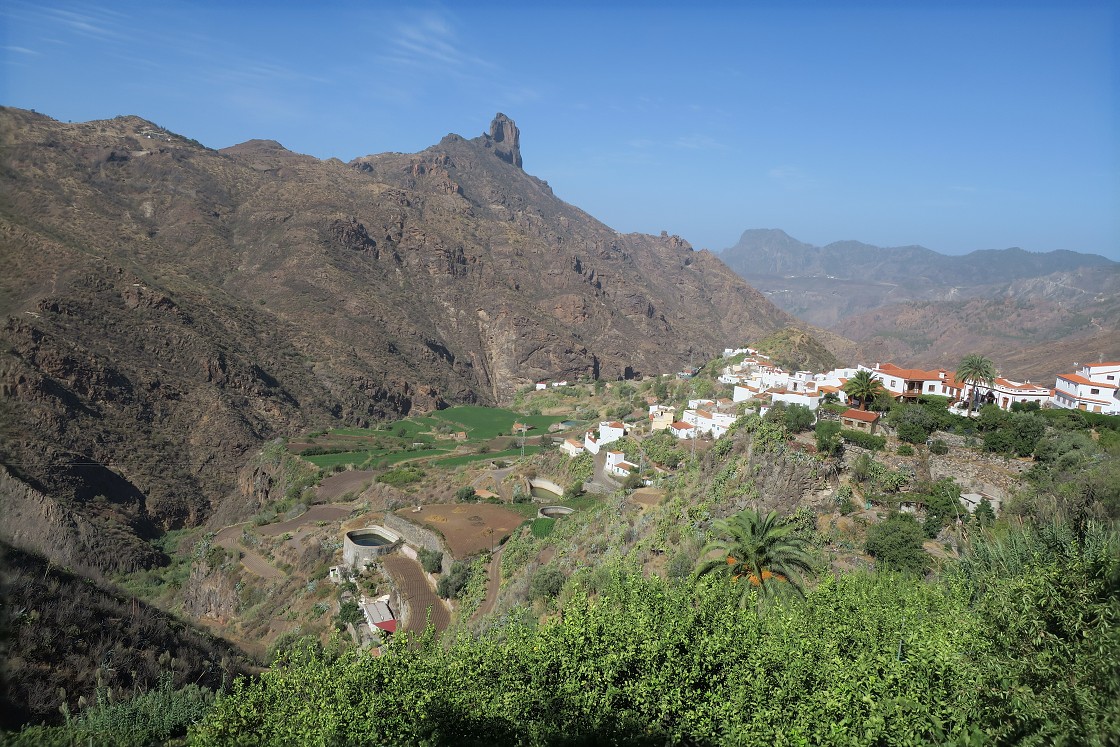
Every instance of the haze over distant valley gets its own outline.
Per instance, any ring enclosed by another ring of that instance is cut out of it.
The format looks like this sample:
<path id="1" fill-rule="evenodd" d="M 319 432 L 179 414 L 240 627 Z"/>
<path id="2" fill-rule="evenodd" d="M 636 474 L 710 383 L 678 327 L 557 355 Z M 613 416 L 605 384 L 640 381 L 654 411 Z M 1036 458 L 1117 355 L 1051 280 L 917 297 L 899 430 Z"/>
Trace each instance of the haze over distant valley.
<path id="1" fill-rule="evenodd" d="M 804 243 L 777 229 L 747 229 L 737 244 L 719 253 L 724 262 L 784 310 L 808 322 L 843 335 L 857 343 L 856 356 L 866 364 L 890 361 L 918 366 L 953 368 L 963 355 L 976 352 L 993 358 L 1005 376 L 1052 385 L 1056 373 L 1073 370 L 1073 363 L 1120 358 L 1120 264 L 1098 255 L 1064 251 L 1034 253 L 1015 248 L 946 256 L 920 246 L 882 248 L 855 241 L 839 241 L 820 247 Z"/>

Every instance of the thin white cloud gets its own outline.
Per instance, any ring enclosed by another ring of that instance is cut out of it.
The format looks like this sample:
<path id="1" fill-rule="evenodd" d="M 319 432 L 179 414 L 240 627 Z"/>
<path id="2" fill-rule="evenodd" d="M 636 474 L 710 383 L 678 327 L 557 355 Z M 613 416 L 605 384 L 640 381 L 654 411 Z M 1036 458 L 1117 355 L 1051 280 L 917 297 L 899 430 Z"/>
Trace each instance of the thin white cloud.
<path id="1" fill-rule="evenodd" d="M 431 11 L 422 14 L 410 21 L 398 23 L 395 27 L 388 49 L 379 59 L 390 65 L 425 72 L 435 72 L 462 77 L 471 77 L 471 71 L 491 71 L 497 69 L 493 63 L 467 50 L 460 39 L 450 19 L 444 15 Z"/>
<path id="2" fill-rule="evenodd" d="M 42 54 L 35 50 L 19 46 L 3 46 L 2 48 L 7 51 L 20 54 L 37 56 Z"/>
<path id="3" fill-rule="evenodd" d="M 78 34 L 104 40 L 125 40 L 128 35 L 121 29 L 121 21 L 127 18 L 120 13 L 110 9 L 96 6 L 83 7 L 83 12 L 77 12 L 60 8 L 54 8 L 48 7 L 43 9 L 44 14 L 71 31 Z"/>

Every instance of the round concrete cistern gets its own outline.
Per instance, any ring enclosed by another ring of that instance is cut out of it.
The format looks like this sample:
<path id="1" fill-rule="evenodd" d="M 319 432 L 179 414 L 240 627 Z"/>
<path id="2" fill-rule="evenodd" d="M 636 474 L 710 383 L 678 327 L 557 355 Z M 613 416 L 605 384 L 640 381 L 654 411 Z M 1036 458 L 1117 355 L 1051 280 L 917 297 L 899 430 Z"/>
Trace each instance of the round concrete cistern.
<path id="1" fill-rule="evenodd" d="M 574 513 L 574 509 L 563 506 L 553 506 L 545 506 L 539 509 L 538 514 L 538 518 L 557 518 Z"/>
<path id="2" fill-rule="evenodd" d="M 349 531 L 344 535 L 343 556 L 344 561 L 354 566 L 367 564 L 379 556 L 393 551 L 401 544 L 401 538 L 397 533 L 383 526 L 373 526 Z"/>

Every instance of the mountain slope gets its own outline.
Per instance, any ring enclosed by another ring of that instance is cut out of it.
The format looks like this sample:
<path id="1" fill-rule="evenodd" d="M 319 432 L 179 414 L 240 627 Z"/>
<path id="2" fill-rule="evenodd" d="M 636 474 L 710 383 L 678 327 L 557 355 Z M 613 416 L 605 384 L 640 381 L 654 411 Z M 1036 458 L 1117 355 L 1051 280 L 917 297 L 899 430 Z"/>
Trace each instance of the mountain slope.
<path id="1" fill-rule="evenodd" d="M 546 183 L 523 172 L 517 126 L 499 114 L 488 134 L 469 140 L 453 135 L 419 154 L 368 156 L 347 164 L 292 153 L 273 141 L 253 141 L 215 152 L 135 117 L 66 125 L 30 112 L 6 109 L 0 112 L 4 148 L 0 172 L 0 245 L 8 271 L 1 278 L 0 416 L 5 424 L 0 457 L 19 485 L 0 496 L 7 510 L 26 519 L 1 533 L 53 558 L 76 523 L 125 528 L 108 551 L 92 528 L 77 549 L 90 567 L 108 573 L 159 562 L 143 541 L 167 528 L 200 523 L 237 487 L 236 471 L 262 442 L 314 425 L 358 424 L 456 402 L 498 402 L 536 378 L 587 376 L 613 378 L 673 370 L 686 361 L 795 323 L 708 252 L 696 252 L 676 236 L 622 235 L 553 196 Z"/>
<path id="2" fill-rule="evenodd" d="M 856 342 L 854 354 L 867 362 L 897 360 L 920 366 L 954 366 L 963 354 L 978 352 L 992 357 L 1007 376 L 1045 382 L 1077 361 L 1120 356 L 1120 264 L 1099 256 L 1066 251 L 1031 253 L 1016 248 L 949 257 L 918 246 L 882 248 L 847 240 L 819 247 L 796 241 L 780 230 L 745 230 L 738 244 L 719 255 L 737 272 L 785 310 L 801 318 L 840 333 Z"/>

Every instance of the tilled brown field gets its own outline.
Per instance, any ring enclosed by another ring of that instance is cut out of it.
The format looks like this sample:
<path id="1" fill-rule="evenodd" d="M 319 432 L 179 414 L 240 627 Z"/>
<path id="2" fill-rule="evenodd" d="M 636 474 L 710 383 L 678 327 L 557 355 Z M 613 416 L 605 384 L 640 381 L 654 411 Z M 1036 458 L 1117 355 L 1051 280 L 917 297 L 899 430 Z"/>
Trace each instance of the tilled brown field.
<path id="1" fill-rule="evenodd" d="M 525 521 L 525 517 L 497 505 L 484 503 L 469 503 L 465 504 L 429 504 L 424 506 L 422 512 L 415 513 L 410 509 L 401 509 L 396 513 L 410 522 L 422 524 L 442 534 L 455 558 L 460 559 L 497 546 L 502 538 L 510 534 Z"/>
<path id="2" fill-rule="evenodd" d="M 374 472 L 370 471 L 350 470 L 335 474 L 323 479 L 316 492 L 316 500 L 324 502 L 329 502 L 333 501 L 349 492 L 360 492 L 369 486 L 373 479 Z"/>
<path id="3" fill-rule="evenodd" d="M 383 564 L 400 591 L 401 597 L 409 607 L 409 622 L 405 629 L 411 632 L 423 632 L 426 626 L 429 607 L 431 611 L 431 622 L 437 632 L 441 632 L 447 628 L 450 622 L 450 614 L 446 607 L 430 587 L 425 574 L 419 563 L 407 557 L 397 554 L 392 554 L 384 557 Z"/>

